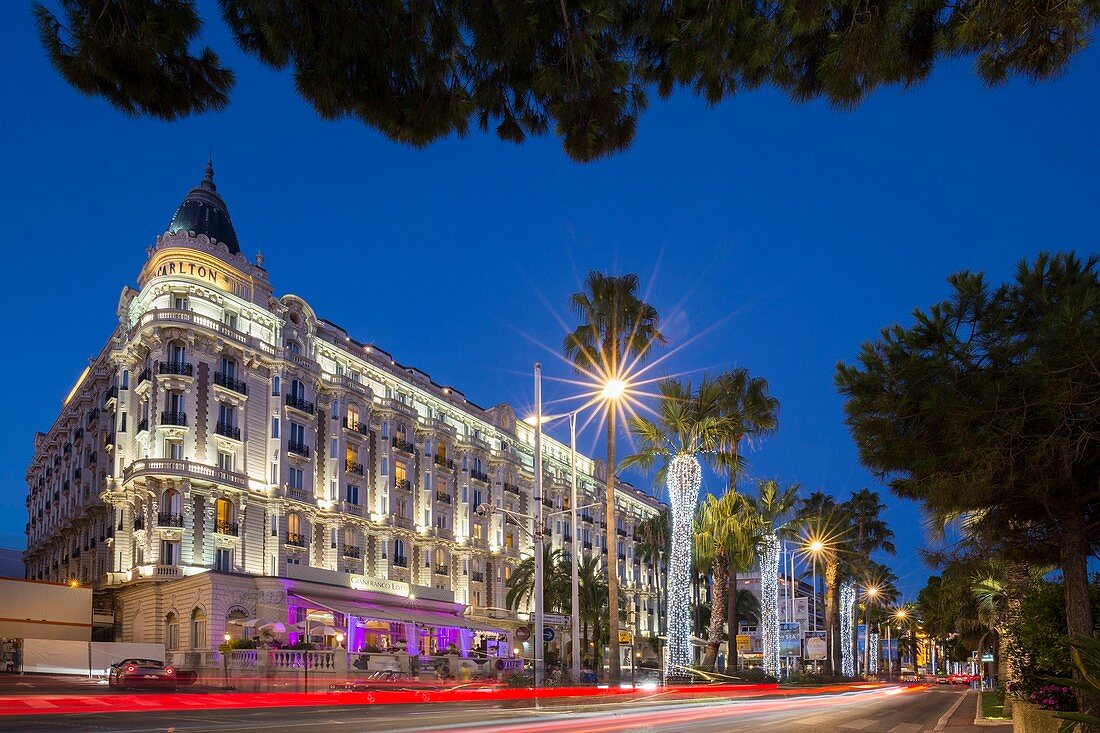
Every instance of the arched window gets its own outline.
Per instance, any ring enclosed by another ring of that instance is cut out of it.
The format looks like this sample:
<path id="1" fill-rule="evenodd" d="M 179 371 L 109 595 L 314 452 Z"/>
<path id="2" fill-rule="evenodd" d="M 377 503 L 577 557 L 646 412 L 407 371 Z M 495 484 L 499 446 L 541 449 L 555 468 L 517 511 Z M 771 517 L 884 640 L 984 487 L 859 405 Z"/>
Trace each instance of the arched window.
<path id="1" fill-rule="evenodd" d="M 360 414 L 358 406 L 354 403 L 350 403 L 347 407 L 347 426 L 351 429 L 357 429 L 360 421 Z"/>
<path id="2" fill-rule="evenodd" d="M 291 383 L 290 393 L 293 398 L 304 400 L 305 398 L 305 387 L 303 382 L 297 379 L 293 379 Z"/>
<path id="3" fill-rule="evenodd" d="M 168 488 L 161 494 L 160 501 L 160 511 L 167 514 L 178 515 L 182 513 L 181 500 L 180 492 L 172 488 Z"/>
<path id="4" fill-rule="evenodd" d="M 353 547 L 357 546 L 357 540 L 355 532 L 352 528 L 346 528 L 344 531 L 344 543 L 346 547 L 349 546 Z"/>
<path id="5" fill-rule="evenodd" d="M 297 341 L 291 340 L 286 341 L 286 348 L 290 353 L 299 354 L 301 353 L 301 345 Z"/>
<path id="6" fill-rule="evenodd" d="M 303 544 L 302 531 L 302 523 L 300 515 L 296 512 L 292 512 L 287 515 L 287 542 L 291 544 Z"/>
<path id="7" fill-rule="evenodd" d="M 404 542 L 400 539 L 394 539 L 393 556 L 395 561 L 404 561 L 406 556 L 405 553 Z"/>
<path id="8" fill-rule="evenodd" d="M 399 441 L 406 442 L 406 435 L 407 435 L 405 426 L 403 424 L 399 424 L 396 426 L 395 435 Z"/>
<path id="9" fill-rule="evenodd" d="M 207 615 L 204 609 L 197 607 L 191 612 L 191 649 L 204 649 L 208 647 L 207 636 Z"/>
<path id="10" fill-rule="evenodd" d="M 446 446 L 441 440 L 436 447 L 436 456 L 442 460 L 446 460 L 447 455 L 447 451 Z"/>
<path id="11" fill-rule="evenodd" d="M 437 566 L 441 566 L 446 564 L 446 556 L 445 552 L 442 547 L 435 550 L 435 562 Z"/>
<path id="12" fill-rule="evenodd" d="M 235 522 L 235 508 L 232 502 L 224 498 L 219 498 L 216 502 L 216 532 L 223 533 L 236 534 L 231 531 L 233 523 Z"/>
<path id="13" fill-rule="evenodd" d="M 179 616 L 173 611 L 168 613 L 165 619 L 165 646 L 168 651 L 174 651 L 179 649 Z"/>

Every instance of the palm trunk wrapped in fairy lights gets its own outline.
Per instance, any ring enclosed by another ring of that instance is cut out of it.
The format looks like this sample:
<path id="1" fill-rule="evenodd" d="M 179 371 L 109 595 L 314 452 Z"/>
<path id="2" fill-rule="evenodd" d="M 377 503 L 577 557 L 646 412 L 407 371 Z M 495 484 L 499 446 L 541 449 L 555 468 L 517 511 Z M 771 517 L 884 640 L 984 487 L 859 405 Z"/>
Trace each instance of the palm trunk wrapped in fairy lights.
<path id="1" fill-rule="evenodd" d="M 694 455 L 680 452 L 670 461 L 666 482 L 669 494 L 671 514 L 671 548 L 667 579 L 668 627 L 668 650 L 665 662 L 666 678 L 676 679 L 688 676 L 688 670 L 692 662 L 690 639 L 692 627 L 691 612 L 691 580 L 692 522 L 701 484 L 701 465 Z"/>
<path id="2" fill-rule="evenodd" d="M 780 672 L 778 583 L 780 544 L 778 537 L 773 533 L 764 536 L 757 547 L 760 567 L 761 587 L 761 602 L 763 661 L 764 673 L 778 677 Z"/>
<path id="3" fill-rule="evenodd" d="M 855 585 L 852 581 L 843 581 L 840 586 L 840 631 L 841 671 L 844 676 L 851 677 L 855 676 L 853 652 L 853 614 L 856 600 Z"/>

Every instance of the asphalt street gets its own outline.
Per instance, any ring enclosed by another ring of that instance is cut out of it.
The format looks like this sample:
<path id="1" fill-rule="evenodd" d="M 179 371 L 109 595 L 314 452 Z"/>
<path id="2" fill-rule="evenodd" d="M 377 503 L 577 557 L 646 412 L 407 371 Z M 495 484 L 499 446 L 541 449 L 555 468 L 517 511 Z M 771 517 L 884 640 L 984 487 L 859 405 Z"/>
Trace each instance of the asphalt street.
<path id="1" fill-rule="evenodd" d="M 280 708 L 162 711 L 73 715 L 55 714 L 0 718 L 0 732 L 115 733 L 201 733 L 219 731 L 278 733 L 413 733 L 442 730 L 458 733 L 571 733 L 579 731 L 598 733 L 663 733 L 667 731 L 774 733 L 789 731 L 796 733 L 925 733 L 933 730 L 964 693 L 956 689 L 937 688 L 905 691 L 898 689 L 783 699 L 727 700 L 670 700 L 657 693 L 651 698 L 593 704 L 561 705 L 540 709 L 493 704 L 433 704 L 390 706 L 375 705 L 316 708 Z"/>

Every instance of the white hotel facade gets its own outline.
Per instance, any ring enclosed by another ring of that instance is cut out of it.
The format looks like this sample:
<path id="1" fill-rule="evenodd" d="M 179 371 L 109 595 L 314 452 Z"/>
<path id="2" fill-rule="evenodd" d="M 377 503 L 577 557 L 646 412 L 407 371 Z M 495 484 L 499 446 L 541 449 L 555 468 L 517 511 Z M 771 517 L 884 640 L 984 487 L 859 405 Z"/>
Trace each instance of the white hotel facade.
<path id="1" fill-rule="evenodd" d="M 71 392 L 52 427 L 35 437 L 35 454 L 28 471 L 26 576 L 30 579 L 88 584 L 115 621 L 97 630 L 97 638 L 165 643 L 169 650 L 213 650 L 226 634 L 249 637 L 260 624 L 282 623 L 292 639 L 307 617 L 345 635 L 348 650 L 418 648 L 421 654 L 493 649 L 506 657 L 518 619 L 504 608 L 509 573 L 531 551 L 530 526 L 516 526 L 499 513 L 480 518 L 474 510 L 482 502 L 525 514 L 533 514 L 533 431 L 505 403 L 485 410 L 416 368 L 403 366 L 376 346 L 358 341 L 293 295 L 275 295 L 259 255 L 251 262 L 242 253 L 209 164 L 206 176 L 179 207 L 167 231 L 157 238 L 133 288 L 124 286 L 118 304 L 118 327 Z M 645 636 L 657 629 L 653 568 L 635 554 L 634 527 L 660 507 L 655 499 L 623 483 L 617 492 L 619 565 L 635 633 Z M 586 510 L 574 529 L 566 512 L 550 521 L 554 546 L 566 550 L 575 531 L 585 552 L 603 552 L 602 512 Z M 547 508 L 569 508 L 569 450 L 549 437 L 544 444 Z M 602 500 L 603 464 L 579 455 L 581 505 Z"/>

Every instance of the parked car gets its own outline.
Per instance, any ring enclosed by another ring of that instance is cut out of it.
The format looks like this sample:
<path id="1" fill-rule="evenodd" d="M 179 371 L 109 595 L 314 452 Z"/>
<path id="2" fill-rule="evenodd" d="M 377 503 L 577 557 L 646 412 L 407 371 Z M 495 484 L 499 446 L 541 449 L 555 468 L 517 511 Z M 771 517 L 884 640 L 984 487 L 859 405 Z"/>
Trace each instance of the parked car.
<path id="1" fill-rule="evenodd" d="M 130 658 L 118 662 L 110 667 L 108 673 L 108 686 L 123 689 L 134 688 L 155 689 L 175 691 L 178 682 L 175 669 L 160 661 L 148 659 Z"/>

